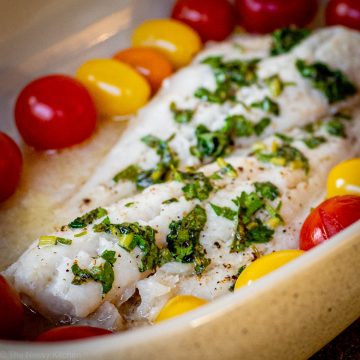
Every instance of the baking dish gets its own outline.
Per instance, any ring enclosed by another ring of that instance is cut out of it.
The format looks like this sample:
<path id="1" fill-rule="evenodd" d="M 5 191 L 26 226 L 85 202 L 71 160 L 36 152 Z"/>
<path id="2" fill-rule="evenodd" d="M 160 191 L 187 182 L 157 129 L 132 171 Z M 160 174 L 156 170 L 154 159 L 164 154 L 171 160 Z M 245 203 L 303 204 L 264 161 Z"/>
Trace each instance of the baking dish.
<path id="1" fill-rule="evenodd" d="M 317 249 L 280 271 L 275 273 L 252 287 L 217 301 L 201 310 L 154 328 L 138 330 L 104 339 L 70 345 L 42 347 L 17 344 L 3 345 L 1 355 L 5 358 L 41 357 L 88 358 L 129 358 L 171 357 L 178 358 L 207 356 L 215 359 L 219 353 L 225 358 L 240 356 L 246 358 L 306 358 L 359 316 L 359 289 L 356 280 L 360 272 L 357 263 L 359 259 L 359 225 L 357 224 L 325 245 Z M 152 1 L 150 6 L 146 1 L 112 1 L 102 5 L 88 2 L 84 11 L 85 2 L 80 6 L 69 1 L 59 4 L 47 2 L 45 7 L 40 1 L 29 9 L 24 8 L 17 15 L 26 17 L 27 21 L 13 19 L 14 23 L 22 24 L 15 33 L 11 25 L 5 23 L 1 43 L 2 53 L 6 54 L 1 61 L 2 91 L 5 111 L 4 118 L 11 124 L 11 112 L 13 99 L 20 87 L 30 79 L 40 74 L 53 71 L 70 73 L 85 59 L 95 56 L 110 56 L 114 48 L 125 46 L 129 38 L 130 29 L 144 18 L 166 16 L 171 5 L 169 1 Z M 73 17 L 78 19 L 65 28 L 61 19 L 69 19 Z M 1 127 L 15 135 L 15 130 L 2 123 Z M 7 260 L 14 256 L 9 245 L 6 254 Z M 54 28 L 58 31 L 43 32 L 44 28 Z M 29 10 L 35 13 L 29 20 Z M 52 18 L 51 25 L 45 22 Z M 11 51 L 16 46 L 20 51 Z"/>

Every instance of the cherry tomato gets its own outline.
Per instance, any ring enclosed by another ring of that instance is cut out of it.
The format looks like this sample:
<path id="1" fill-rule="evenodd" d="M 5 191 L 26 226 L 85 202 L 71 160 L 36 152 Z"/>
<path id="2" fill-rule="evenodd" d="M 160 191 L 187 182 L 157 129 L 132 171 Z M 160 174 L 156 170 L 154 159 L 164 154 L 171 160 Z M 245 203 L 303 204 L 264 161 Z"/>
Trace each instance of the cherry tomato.
<path id="1" fill-rule="evenodd" d="M 192 59 L 200 50 L 202 46 L 201 40 L 198 34 L 190 27 L 178 21 L 166 19 L 159 19 L 157 20 L 147 20 L 134 31 L 132 38 L 132 45 L 136 47 L 139 46 L 154 48 L 160 51 L 168 58 L 175 68 L 179 68 L 188 64 Z"/>
<path id="2" fill-rule="evenodd" d="M 341 25 L 358 30 L 360 31 L 360 0 L 330 0 L 327 6 L 326 11 L 326 25 Z"/>
<path id="3" fill-rule="evenodd" d="M 343 162 L 333 168 L 330 172 L 328 176 L 327 183 L 327 197 L 330 198 L 334 196 L 341 195 L 351 194 L 360 195 L 360 158 L 355 158 L 350 160 Z"/>
<path id="4" fill-rule="evenodd" d="M 36 340 L 38 342 L 50 342 L 67 341 L 87 338 L 112 334 L 111 331 L 100 328 L 93 327 L 87 326 L 60 326 L 62 327 L 57 327 L 44 332 L 37 337 Z"/>
<path id="5" fill-rule="evenodd" d="M 26 86 L 18 96 L 15 108 L 15 114 L 16 124 L 20 133 L 27 144 L 35 148 L 40 150 L 65 148 L 79 143 L 91 136 L 95 129 L 96 125 L 96 111 L 93 101 L 85 88 L 77 81 L 67 76 L 59 75 L 52 75 L 37 79 Z"/>
<path id="6" fill-rule="evenodd" d="M 150 96 L 151 90 L 147 81 L 131 67 L 128 65 L 112 59 L 95 59 L 85 63 L 77 70 L 76 75 L 77 79 L 82 82 L 89 91 L 95 102 L 99 113 L 104 116 L 109 117 L 133 114 L 141 107 L 146 104 Z"/>
<path id="7" fill-rule="evenodd" d="M 21 334 L 24 321 L 24 311 L 23 306 L 17 293 L 8 283 L 3 276 L 0 275 L 0 338 L 11 339 L 15 338 L 19 338 L 19 334 Z"/>
<path id="8" fill-rule="evenodd" d="M 249 265 L 240 275 L 237 280 L 235 284 L 235 288 L 236 290 L 244 286 L 251 285 L 255 281 L 264 276 L 279 268 L 289 262 L 302 255 L 304 252 L 300 250 L 281 250 L 261 257 L 256 260 Z"/>
<path id="9" fill-rule="evenodd" d="M 289 1 L 279 0 L 236 0 L 236 6 L 240 20 L 240 23 L 247 31 L 257 33 L 265 33 L 272 32 L 278 28 L 287 27 L 291 25 L 302 27 L 310 23 L 316 15 L 318 8 L 318 0 L 293 0 Z"/>
<path id="10" fill-rule="evenodd" d="M 154 93 L 161 87 L 163 80 L 171 75 L 173 71 L 172 65 L 169 61 L 163 54 L 156 50 L 144 47 L 134 47 L 121 51 L 114 55 L 114 59 L 122 62 L 126 63 L 134 68 L 149 81 L 153 92 Z"/>
<path id="11" fill-rule="evenodd" d="M 352 195 L 343 195 L 334 197 L 325 201 L 312 211 L 303 224 L 300 234 L 300 248 L 303 250 L 308 250 L 327 240 L 360 219 L 360 196 Z"/>
<path id="12" fill-rule="evenodd" d="M 0 131 L 0 203 L 8 198 L 15 192 L 20 180 L 22 168 L 22 156 L 19 148 L 15 142 L 8 136 L 4 133 Z"/>
<path id="13" fill-rule="evenodd" d="M 192 296 L 186 295 L 179 295 L 169 300 L 162 309 L 156 319 L 156 323 L 178 316 L 187 312 L 195 309 L 206 304 L 207 302 L 206 300 Z"/>
<path id="14" fill-rule="evenodd" d="M 180 21 L 188 25 L 198 32 L 203 41 L 211 40 L 218 41 L 222 41 L 230 35 L 234 29 L 235 25 L 234 9 L 228 0 L 208 0 L 204 1 L 194 0 L 178 0 L 175 5 L 172 12 L 172 18 Z"/>

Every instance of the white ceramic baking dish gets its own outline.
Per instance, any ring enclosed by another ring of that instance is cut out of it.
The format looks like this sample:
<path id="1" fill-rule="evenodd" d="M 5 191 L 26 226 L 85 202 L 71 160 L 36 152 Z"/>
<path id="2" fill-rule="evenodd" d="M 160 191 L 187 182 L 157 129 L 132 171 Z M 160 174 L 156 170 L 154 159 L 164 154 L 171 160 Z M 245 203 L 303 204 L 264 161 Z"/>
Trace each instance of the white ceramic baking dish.
<path id="1" fill-rule="evenodd" d="M 15 342 L 0 342 L 0 359 L 204 359 L 307 359 L 360 316 L 360 223 L 357 223 L 331 240 L 257 282 L 251 286 L 217 300 L 203 308 L 153 327 L 138 329 L 112 336 L 57 345 L 43 345 Z M 21 87 L 31 79 L 42 74 L 57 72 L 72 73 L 85 59 L 110 56 L 117 50 L 128 45 L 132 28 L 146 18 L 164 17 L 168 15 L 172 0 L 107 0 L 101 2 L 97 0 L 34 0 L 30 1 L 13 0 L 0 2 L 0 106 L 1 112 L 0 129 L 17 138 L 12 118 L 12 109 L 15 96 Z M 5 243 L 8 239 L 0 238 L 0 252 L 6 251 L 6 256 L 1 257 L 0 270 L 7 265 L 5 260 L 18 256 L 19 249 Z M 20 247 L 25 249 L 28 244 L 23 243 Z"/>

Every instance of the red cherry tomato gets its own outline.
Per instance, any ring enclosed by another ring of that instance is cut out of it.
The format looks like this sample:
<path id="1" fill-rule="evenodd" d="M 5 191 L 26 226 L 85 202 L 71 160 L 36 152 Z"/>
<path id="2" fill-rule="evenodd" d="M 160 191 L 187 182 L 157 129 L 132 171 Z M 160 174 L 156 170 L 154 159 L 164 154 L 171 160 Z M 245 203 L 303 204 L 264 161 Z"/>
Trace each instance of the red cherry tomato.
<path id="1" fill-rule="evenodd" d="M 99 336 L 107 335 L 112 334 L 112 332 L 104 329 L 94 327 L 86 326 L 60 326 L 62 327 L 57 327 L 44 332 L 37 337 L 35 341 L 42 342 L 48 342 L 67 341 L 80 339 Z"/>
<path id="2" fill-rule="evenodd" d="M 184 22 L 198 32 L 203 41 L 212 40 L 219 41 L 223 40 L 231 34 L 235 26 L 234 10 L 231 4 L 226 0 L 178 0 L 175 5 L 172 12 L 172 18 Z"/>
<path id="3" fill-rule="evenodd" d="M 249 32 L 260 33 L 265 33 L 272 32 L 278 28 L 287 27 L 291 25 L 302 27 L 310 23 L 316 15 L 318 8 L 318 0 L 236 0 L 236 6 L 241 25 Z"/>
<path id="4" fill-rule="evenodd" d="M 22 331 L 24 320 L 24 311 L 23 306 L 17 293 L 8 283 L 3 276 L 0 275 L 0 338 L 11 339 L 18 338 Z"/>
<path id="5" fill-rule="evenodd" d="M 342 196 L 338 196 L 328 199 L 312 211 L 303 224 L 300 235 L 300 249 L 304 250 L 308 250 L 327 240 L 336 234 L 360 219 L 360 196 L 352 195 L 346 195 Z"/>
<path id="6" fill-rule="evenodd" d="M 15 191 L 19 183 L 22 169 L 22 156 L 20 150 L 15 142 L 8 136 L 4 133 L 0 132 L 0 202 L 4 201 L 12 195 Z"/>
<path id="7" fill-rule="evenodd" d="M 67 76 L 59 75 L 52 75 L 37 79 L 26 86 L 18 96 L 15 108 L 15 118 L 17 127 L 25 142 L 29 145 L 39 150 L 54 149 L 59 149 L 80 143 L 87 138 L 94 132 L 96 124 L 96 112 L 94 103 L 86 89 L 77 81 Z"/>
<path id="8" fill-rule="evenodd" d="M 326 11 L 326 25 L 341 25 L 349 27 L 360 31 L 360 0 L 330 0 L 327 6 Z"/>

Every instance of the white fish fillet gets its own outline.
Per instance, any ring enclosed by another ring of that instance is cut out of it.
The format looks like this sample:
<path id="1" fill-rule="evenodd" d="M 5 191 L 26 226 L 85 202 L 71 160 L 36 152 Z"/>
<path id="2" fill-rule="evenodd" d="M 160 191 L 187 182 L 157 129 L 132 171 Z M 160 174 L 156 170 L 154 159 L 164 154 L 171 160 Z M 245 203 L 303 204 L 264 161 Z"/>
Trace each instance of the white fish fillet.
<path id="1" fill-rule="evenodd" d="M 155 275 L 145 279 L 149 274 L 139 272 L 138 267 L 142 253 L 137 246 L 130 254 L 117 244 L 118 239 L 113 235 L 93 232 L 93 224 L 87 227 L 88 233 L 80 237 L 76 237 L 83 229 L 60 231 L 52 235 L 72 240 L 72 244 L 43 247 L 38 247 L 38 240 L 11 266 L 4 273 L 19 293 L 30 299 L 32 306 L 45 316 L 57 320 L 71 318 L 74 322 L 92 315 L 105 301 L 119 306 L 131 297 L 137 287 L 140 291 L 141 305 L 133 315 L 133 320 L 153 320 L 161 307 L 169 297 L 175 294 L 191 294 L 207 299 L 212 299 L 227 292 L 233 276 L 240 266 L 252 260 L 251 249 L 238 254 L 229 252 L 235 223 L 216 215 L 210 206 L 210 202 L 222 206 L 233 206 L 231 200 L 243 191 L 248 192 L 253 190 L 253 182 L 258 181 L 270 181 L 279 188 L 283 205 L 281 211 L 285 224 L 276 228 L 274 238 L 270 243 L 258 245 L 259 250 L 264 253 L 279 249 L 297 248 L 300 227 L 310 208 L 319 203 L 324 196 L 326 174 L 331 168 L 341 161 L 359 155 L 360 143 L 356 136 L 360 130 L 360 112 L 358 108 L 352 122 L 346 122 L 348 138 L 329 136 L 323 129 L 319 129 L 320 134 L 327 138 L 327 142 L 313 150 L 308 149 L 302 141 L 295 141 L 294 145 L 309 159 L 310 172 L 307 176 L 303 169 L 292 170 L 287 167 L 280 167 L 267 163 L 261 163 L 252 156 L 238 156 L 227 159 L 237 169 L 238 175 L 235 179 L 227 178 L 216 180 L 221 189 L 212 193 L 208 199 L 201 203 L 207 213 L 207 223 L 199 239 L 212 262 L 201 277 L 194 276 L 192 265 L 186 264 L 168 263 L 158 270 Z M 178 220 L 190 212 L 199 201 L 195 200 L 187 201 L 184 197 L 182 190 L 183 184 L 175 181 L 150 187 L 134 197 L 124 199 L 106 208 L 111 223 L 137 222 L 141 225 L 149 225 L 157 231 L 156 240 L 158 246 L 165 246 L 169 225 L 172 220 Z M 80 285 L 71 284 L 74 277 L 71 267 L 76 261 L 81 268 L 89 268 L 103 262 L 99 257 L 106 250 L 113 250 L 117 253 L 114 265 L 114 280 L 111 290 L 103 297 L 101 283 L 90 280 Z M 218 165 L 212 164 L 201 169 L 207 176 L 218 170 Z M 290 135 L 301 139 L 304 135 L 303 131 L 295 129 Z M 276 137 L 270 137 L 263 142 L 270 147 Z M 171 198 L 177 198 L 178 202 L 167 204 L 162 203 Z"/>
<path id="2" fill-rule="evenodd" d="M 176 133 L 170 145 L 177 153 L 180 159 L 180 168 L 200 165 L 199 160 L 190 154 L 189 147 L 196 144 L 195 129 L 199 124 L 205 124 L 212 132 L 223 126 L 225 118 L 230 115 L 243 115 L 254 123 L 268 115 L 258 109 L 247 109 L 241 104 L 211 104 L 202 102 L 192 95 L 200 86 L 214 90 L 215 80 L 211 67 L 199 63 L 200 60 L 212 55 L 222 55 L 226 59 L 238 59 L 263 58 L 258 67 L 258 75 L 261 80 L 277 73 L 284 82 L 296 83 L 292 86 L 286 86 L 282 94 L 275 99 L 281 107 L 280 116 L 271 116 L 272 123 L 261 136 L 265 137 L 277 132 L 282 132 L 329 115 L 358 101 L 357 96 L 330 106 L 324 95 L 313 87 L 309 81 L 301 77 L 294 65 L 296 60 L 300 58 L 310 62 L 321 61 L 336 69 L 340 69 L 359 89 L 360 85 L 360 71 L 358 61 L 360 57 L 360 33 L 339 27 L 334 27 L 318 30 L 289 53 L 275 57 L 266 58 L 269 48 L 269 38 L 240 37 L 235 41 L 241 44 L 245 51 L 241 51 L 230 42 L 215 44 L 199 55 L 192 65 L 180 71 L 166 81 L 160 93 L 132 119 L 128 128 L 119 141 L 113 148 L 94 174 L 65 206 L 67 212 L 76 214 L 101 205 L 105 205 L 137 192 L 134 184 L 127 182 L 114 183 L 113 176 L 130 165 L 136 164 L 145 169 L 154 167 L 158 160 L 156 153 L 139 140 L 150 133 L 164 140 Z M 269 95 L 268 87 L 253 86 L 240 88 L 236 97 L 247 105 L 260 100 Z M 189 124 L 176 124 L 169 107 L 173 101 L 181 108 L 198 110 Z M 236 147 L 243 147 L 252 144 L 257 138 L 250 137 L 237 139 Z M 84 203 L 83 199 L 92 200 Z"/>

